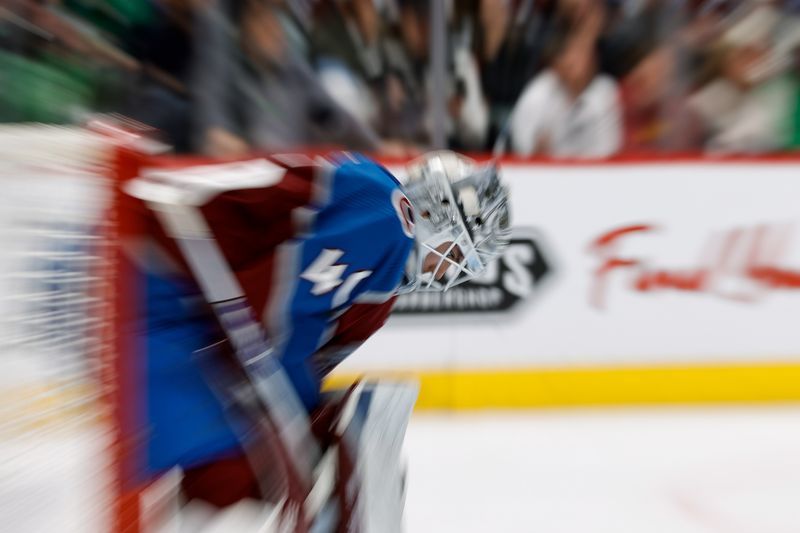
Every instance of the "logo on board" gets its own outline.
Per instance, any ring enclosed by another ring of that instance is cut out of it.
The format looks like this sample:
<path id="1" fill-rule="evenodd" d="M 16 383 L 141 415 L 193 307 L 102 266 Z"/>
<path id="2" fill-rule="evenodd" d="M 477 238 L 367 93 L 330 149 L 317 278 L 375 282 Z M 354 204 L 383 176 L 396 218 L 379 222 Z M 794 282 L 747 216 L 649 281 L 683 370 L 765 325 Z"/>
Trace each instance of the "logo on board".
<path id="1" fill-rule="evenodd" d="M 530 228 L 515 228 L 510 244 L 503 256 L 490 264 L 485 273 L 480 277 L 452 288 L 445 292 L 414 292 L 400 296 L 394 308 L 394 314 L 432 314 L 506 312 L 511 310 L 522 302 L 531 298 L 552 273 L 552 264 L 544 249 L 541 237 Z"/>

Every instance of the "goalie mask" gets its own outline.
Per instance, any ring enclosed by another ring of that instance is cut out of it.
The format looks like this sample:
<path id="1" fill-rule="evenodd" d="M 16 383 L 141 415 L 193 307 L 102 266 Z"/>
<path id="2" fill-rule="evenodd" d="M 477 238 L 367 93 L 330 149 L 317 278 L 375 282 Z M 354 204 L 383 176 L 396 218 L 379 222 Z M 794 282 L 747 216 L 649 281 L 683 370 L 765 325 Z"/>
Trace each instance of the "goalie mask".
<path id="1" fill-rule="evenodd" d="M 491 261 L 502 254 L 509 242 L 511 232 L 508 205 L 508 191 L 500 181 L 495 163 L 479 166 L 474 161 L 449 151 L 441 151 L 428 154 L 410 163 L 405 192 L 415 211 L 416 251 L 409 260 L 407 274 L 410 282 L 406 289 L 443 291 L 479 276 Z"/>

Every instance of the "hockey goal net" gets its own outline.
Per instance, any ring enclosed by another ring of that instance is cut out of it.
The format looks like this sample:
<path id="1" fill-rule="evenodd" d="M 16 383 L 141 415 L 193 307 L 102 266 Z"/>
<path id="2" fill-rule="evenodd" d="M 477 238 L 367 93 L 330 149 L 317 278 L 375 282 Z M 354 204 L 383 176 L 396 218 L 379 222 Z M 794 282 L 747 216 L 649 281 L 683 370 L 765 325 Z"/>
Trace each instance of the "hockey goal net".
<path id="1" fill-rule="evenodd" d="M 32 532 L 45 531 L 74 532 L 136 531 L 138 522 L 125 503 L 120 463 L 124 450 L 120 430 L 121 385 L 118 342 L 115 325 L 119 281 L 116 267 L 114 185 L 110 165 L 114 147 L 104 137 L 82 130 L 43 126 L 0 126 L 0 497 L 0 518 L 3 530 Z"/>

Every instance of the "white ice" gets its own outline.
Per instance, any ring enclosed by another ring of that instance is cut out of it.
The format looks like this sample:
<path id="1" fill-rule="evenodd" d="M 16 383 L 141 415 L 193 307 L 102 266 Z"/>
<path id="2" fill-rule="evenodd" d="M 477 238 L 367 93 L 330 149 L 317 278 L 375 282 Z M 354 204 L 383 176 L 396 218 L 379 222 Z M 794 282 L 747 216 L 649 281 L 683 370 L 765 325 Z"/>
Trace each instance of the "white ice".
<path id="1" fill-rule="evenodd" d="M 414 414 L 406 439 L 406 454 L 409 462 L 406 531 L 412 533 L 800 533 L 800 406 L 768 407 L 685 408 L 596 410 L 557 410 L 510 413 L 450 414 Z M 62 531 L 93 532 L 91 508 L 104 500 L 75 482 L 87 480 L 87 466 L 99 467 L 86 442 L 53 441 L 19 455 L 8 441 L 0 444 L 0 531 L 14 533 Z M 33 466 L 23 461 L 23 455 L 39 457 Z"/>
<path id="2" fill-rule="evenodd" d="M 536 532 L 544 533 L 800 533 L 800 406 L 788 407 L 763 407 L 689 408 L 553 411 L 456 415 L 440 414 L 416 414 L 413 419 L 406 440 L 409 468 L 406 530 L 410 533 Z"/>

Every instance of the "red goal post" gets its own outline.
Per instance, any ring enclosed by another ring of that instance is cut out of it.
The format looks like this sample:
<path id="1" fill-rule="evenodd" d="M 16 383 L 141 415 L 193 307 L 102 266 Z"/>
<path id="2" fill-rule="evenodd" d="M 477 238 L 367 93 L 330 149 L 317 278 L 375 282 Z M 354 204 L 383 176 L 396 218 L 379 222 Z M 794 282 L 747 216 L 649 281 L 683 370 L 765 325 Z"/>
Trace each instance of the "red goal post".
<path id="1" fill-rule="evenodd" d="M 130 347 L 120 334 L 120 319 L 131 308 L 126 298 L 131 290 L 121 270 L 119 190 L 113 167 L 118 141 L 83 129 L 38 125 L 7 125 L 0 127 L 0 362 L 0 492 L 12 499 L 13 511 L 2 521 L 14 531 L 43 530 L 86 532 L 139 532 L 139 490 L 131 460 L 136 437 L 131 431 L 135 408 L 134 367 L 126 354 Z"/>

